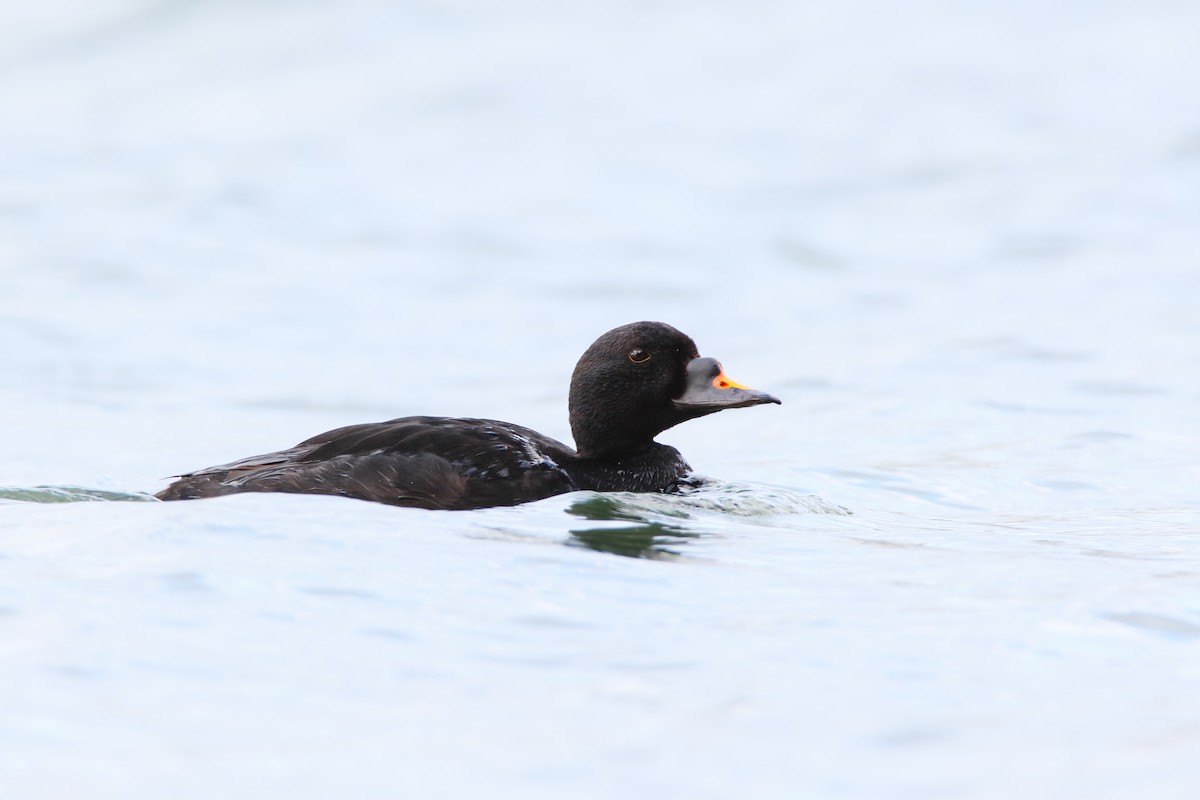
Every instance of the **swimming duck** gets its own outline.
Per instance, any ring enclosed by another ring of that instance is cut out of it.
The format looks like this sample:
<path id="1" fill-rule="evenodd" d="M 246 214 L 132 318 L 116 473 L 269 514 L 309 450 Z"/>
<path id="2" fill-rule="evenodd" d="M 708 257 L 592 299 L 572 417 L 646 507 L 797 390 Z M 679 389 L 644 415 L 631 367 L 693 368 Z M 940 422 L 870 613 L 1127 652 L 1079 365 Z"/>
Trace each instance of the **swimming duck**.
<path id="1" fill-rule="evenodd" d="M 671 492 L 683 485 L 691 469 L 677 449 L 654 441 L 655 435 L 682 422 L 722 410 L 782 401 L 772 395 L 738 384 L 727 377 L 717 359 L 700 357 L 692 338 L 662 322 L 638 322 L 612 329 L 594 341 L 577 363 L 570 383 L 569 418 L 576 449 L 529 429 L 509 423 L 485 419 L 418 416 L 340 428 L 310 438 L 294 447 L 184 474 L 156 496 L 163 500 L 197 499 L 242 492 L 274 492 L 332 494 L 402 506 L 457 510 L 520 504 L 575 490 L 650 492 Z"/>

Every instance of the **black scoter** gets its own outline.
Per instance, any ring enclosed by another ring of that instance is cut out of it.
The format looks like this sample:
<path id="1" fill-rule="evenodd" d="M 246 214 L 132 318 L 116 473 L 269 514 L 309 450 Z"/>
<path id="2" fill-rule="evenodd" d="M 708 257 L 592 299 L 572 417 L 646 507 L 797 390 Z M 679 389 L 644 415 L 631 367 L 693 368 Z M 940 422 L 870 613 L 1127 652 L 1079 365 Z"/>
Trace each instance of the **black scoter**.
<path id="1" fill-rule="evenodd" d="M 157 495 L 162 500 L 196 499 L 243 492 L 279 492 L 340 495 L 402 506 L 457 510 L 520 504 L 575 490 L 667 492 L 680 488 L 691 469 L 676 448 L 654 442 L 655 435 L 680 423 L 725 409 L 780 402 L 775 396 L 740 385 L 727 377 L 717 359 L 700 357 L 692 338 L 661 322 L 638 322 L 615 328 L 594 341 L 577 363 L 570 384 L 569 419 L 577 450 L 522 426 L 494 420 L 419 416 L 339 428 L 311 438 L 291 448 L 185 474 Z"/>

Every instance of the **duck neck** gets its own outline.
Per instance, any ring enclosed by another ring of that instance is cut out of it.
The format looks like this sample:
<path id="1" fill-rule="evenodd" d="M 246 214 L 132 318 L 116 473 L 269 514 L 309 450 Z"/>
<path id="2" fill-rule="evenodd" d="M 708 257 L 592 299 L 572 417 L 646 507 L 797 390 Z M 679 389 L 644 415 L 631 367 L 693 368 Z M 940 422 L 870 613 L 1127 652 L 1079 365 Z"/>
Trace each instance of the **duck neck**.
<path id="1" fill-rule="evenodd" d="M 634 450 L 610 451 L 597 456 L 581 450 L 578 460 L 570 471 L 579 489 L 599 491 L 663 492 L 674 490 L 683 478 L 692 471 L 677 449 L 650 440 Z"/>
<path id="2" fill-rule="evenodd" d="M 576 404 L 573 397 L 570 412 L 570 423 L 577 450 L 582 457 L 588 459 L 617 459 L 638 456 L 662 447 L 653 438 L 671 425 L 662 423 L 657 415 L 648 413 L 636 414 L 617 409 Z"/>

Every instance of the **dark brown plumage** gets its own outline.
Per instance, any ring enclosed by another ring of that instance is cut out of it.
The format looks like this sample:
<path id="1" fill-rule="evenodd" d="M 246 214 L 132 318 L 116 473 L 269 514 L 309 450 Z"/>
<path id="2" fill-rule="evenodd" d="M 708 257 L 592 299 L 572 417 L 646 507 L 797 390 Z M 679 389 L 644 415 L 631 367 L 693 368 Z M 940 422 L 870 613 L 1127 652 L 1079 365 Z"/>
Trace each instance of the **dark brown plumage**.
<path id="1" fill-rule="evenodd" d="M 527 428 L 495 420 L 420 416 L 346 427 L 320 434 L 291 448 L 185 474 L 157 495 L 162 500 L 194 499 L 241 492 L 275 492 L 332 494 L 398 505 L 435 509 L 467 509 L 517 504 L 576 490 L 660 492 L 675 490 L 691 470 L 677 450 L 653 441 L 657 434 L 681 422 L 728 408 L 780 402 L 776 397 L 731 382 L 714 359 L 700 358 L 693 340 L 665 323 L 641 322 L 619 327 L 598 338 L 581 357 L 572 376 L 569 403 L 571 427 L 578 451 Z"/>

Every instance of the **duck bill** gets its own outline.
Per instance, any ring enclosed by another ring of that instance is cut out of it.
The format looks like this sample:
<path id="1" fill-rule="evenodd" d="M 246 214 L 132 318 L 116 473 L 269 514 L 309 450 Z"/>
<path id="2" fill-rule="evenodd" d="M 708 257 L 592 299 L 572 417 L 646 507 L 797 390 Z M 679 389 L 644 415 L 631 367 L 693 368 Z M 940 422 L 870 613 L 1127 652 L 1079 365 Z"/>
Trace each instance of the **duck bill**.
<path id="1" fill-rule="evenodd" d="M 689 362 L 686 369 L 686 384 L 684 392 L 673 401 L 676 407 L 685 410 L 708 412 L 771 403 L 782 404 L 778 398 L 766 392 L 750 388 L 728 378 L 718 360 L 710 358 L 696 358 Z"/>

